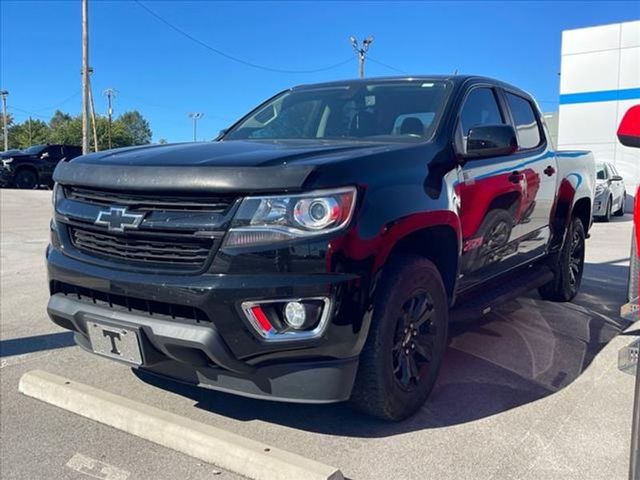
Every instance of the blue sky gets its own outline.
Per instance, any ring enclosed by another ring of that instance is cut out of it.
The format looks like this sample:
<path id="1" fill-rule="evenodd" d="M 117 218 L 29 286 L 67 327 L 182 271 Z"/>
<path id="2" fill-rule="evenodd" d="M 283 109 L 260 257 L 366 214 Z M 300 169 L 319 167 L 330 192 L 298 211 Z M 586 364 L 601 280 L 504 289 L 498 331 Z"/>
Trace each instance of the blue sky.
<path id="1" fill-rule="evenodd" d="M 90 1 L 90 41 L 93 90 L 98 114 L 106 113 L 106 100 L 102 93 L 108 87 L 116 88 L 115 114 L 138 108 L 150 121 L 155 140 L 186 141 L 192 137 L 189 111 L 201 111 L 205 114 L 198 127 L 198 139 L 209 138 L 267 97 L 291 85 L 356 77 L 358 65 L 347 37 L 374 35 L 366 76 L 382 76 L 398 74 L 383 63 L 407 73 L 473 73 L 497 77 L 532 92 L 546 111 L 557 110 L 561 30 L 640 19 L 639 2 L 550 2 L 337 2 L 190 2 L 141 0 L 143 4 L 170 23 L 208 45 L 246 61 L 284 70 L 311 70 L 350 60 L 340 67 L 316 73 L 280 73 L 258 69 L 229 60 L 180 35 L 132 1 Z M 73 113 L 80 112 L 81 20 L 81 0 L 50 1 L 0 0 L 0 88 L 9 90 L 8 108 L 18 121 L 29 117 L 48 119 L 56 108 Z"/>

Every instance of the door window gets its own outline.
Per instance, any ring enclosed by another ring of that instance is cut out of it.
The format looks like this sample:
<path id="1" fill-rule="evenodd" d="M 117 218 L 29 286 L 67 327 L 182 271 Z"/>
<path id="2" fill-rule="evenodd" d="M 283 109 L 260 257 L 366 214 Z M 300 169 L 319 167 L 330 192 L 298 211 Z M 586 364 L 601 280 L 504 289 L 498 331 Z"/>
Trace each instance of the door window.
<path id="1" fill-rule="evenodd" d="M 493 89 L 489 88 L 476 88 L 471 91 L 466 99 L 460 115 L 460 123 L 462 131 L 462 135 L 466 138 L 470 129 L 477 126 L 484 125 L 494 125 L 505 124 L 504 119 L 497 102 Z"/>
<path id="2" fill-rule="evenodd" d="M 539 146 L 541 142 L 540 126 L 536 115 L 530 102 L 524 98 L 508 92 L 505 92 L 507 102 L 511 111 L 515 125 L 519 145 L 520 149 L 530 149 Z"/>
<path id="3" fill-rule="evenodd" d="M 47 147 L 46 151 L 48 154 L 48 158 L 51 159 L 55 159 L 60 158 L 62 154 L 62 150 L 61 146 L 57 145 L 55 145 Z"/>

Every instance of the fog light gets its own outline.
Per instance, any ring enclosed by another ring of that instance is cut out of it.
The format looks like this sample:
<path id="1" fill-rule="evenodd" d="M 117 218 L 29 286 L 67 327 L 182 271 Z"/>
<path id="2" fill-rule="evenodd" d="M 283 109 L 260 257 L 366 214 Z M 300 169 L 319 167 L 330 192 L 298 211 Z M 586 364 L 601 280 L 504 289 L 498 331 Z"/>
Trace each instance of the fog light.
<path id="1" fill-rule="evenodd" d="M 304 305 L 298 302 L 290 302 L 286 304 L 284 311 L 286 323 L 290 326 L 297 329 L 301 328 L 305 324 L 306 318 L 306 310 Z"/>

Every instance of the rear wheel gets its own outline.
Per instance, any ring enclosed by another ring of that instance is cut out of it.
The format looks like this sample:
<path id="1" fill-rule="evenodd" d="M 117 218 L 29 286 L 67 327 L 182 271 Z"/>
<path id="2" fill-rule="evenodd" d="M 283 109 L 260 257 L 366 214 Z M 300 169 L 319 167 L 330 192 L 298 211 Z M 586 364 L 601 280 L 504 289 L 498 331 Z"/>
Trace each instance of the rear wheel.
<path id="1" fill-rule="evenodd" d="M 420 409 L 433 388 L 447 344 L 448 312 L 447 296 L 440 274 L 432 262 L 420 257 L 403 257 L 395 260 L 389 266 L 375 300 L 371 325 L 367 340 L 360 357 L 360 361 L 351 401 L 355 408 L 368 414 L 387 420 L 399 421 L 408 417 Z"/>
<path id="2" fill-rule="evenodd" d="M 14 184 L 16 188 L 23 189 L 33 189 L 37 188 L 38 184 L 38 179 L 37 175 L 33 170 L 27 169 L 22 169 L 17 171 L 14 177 Z"/>
<path id="3" fill-rule="evenodd" d="M 553 268 L 554 272 L 554 279 L 547 284 L 539 288 L 539 293 L 543 299 L 548 300 L 566 302 L 570 301 L 577 295 L 581 282 L 584 266 L 585 242 L 585 231 L 581 220 L 574 217 L 570 225 L 565 242 L 561 250 L 555 257 Z"/>

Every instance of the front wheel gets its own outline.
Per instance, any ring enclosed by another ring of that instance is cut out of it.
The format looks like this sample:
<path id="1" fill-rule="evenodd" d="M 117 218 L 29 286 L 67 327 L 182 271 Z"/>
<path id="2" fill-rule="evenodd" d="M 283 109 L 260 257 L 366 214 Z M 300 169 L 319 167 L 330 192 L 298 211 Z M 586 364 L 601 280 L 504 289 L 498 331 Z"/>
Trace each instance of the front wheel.
<path id="1" fill-rule="evenodd" d="M 423 405 L 434 386 L 447 343 L 448 317 L 448 304 L 447 295 L 439 272 L 433 263 L 421 257 L 406 256 L 396 259 L 387 268 L 375 298 L 372 319 L 368 337 L 360 357 L 359 368 L 350 402 L 359 410 L 385 420 L 399 421 L 412 415 Z"/>
<path id="2" fill-rule="evenodd" d="M 601 217 L 601 221 L 605 222 L 605 223 L 610 221 L 612 214 L 612 207 L 613 201 L 612 197 L 609 197 L 605 209 L 605 214 Z"/>
<path id="3" fill-rule="evenodd" d="M 623 196 L 620 208 L 614 212 L 614 215 L 618 217 L 623 216 L 624 216 L 625 207 L 626 203 L 626 191 L 623 195 Z"/>
<path id="4" fill-rule="evenodd" d="M 570 301 L 577 295 L 581 282 L 584 266 L 585 244 L 585 231 L 582 222 L 579 218 L 574 217 L 569 226 L 564 244 L 561 250 L 554 258 L 552 268 L 554 272 L 554 276 L 553 280 L 539 288 L 539 293 L 543 299 L 562 302 L 566 302 Z"/>
<path id="5" fill-rule="evenodd" d="M 16 188 L 23 189 L 33 189 L 37 188 L 38 184 L 38 179 L 37 174 L 33 171 L 29 169 L 21 169 L 16 172 L 14 179 L 14 184 Z"/>

